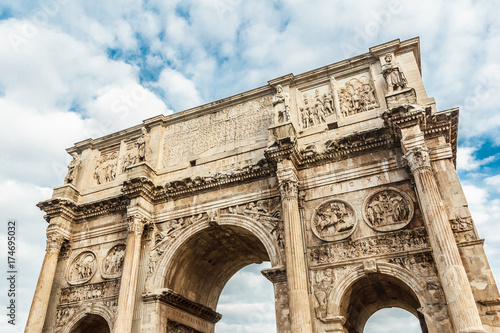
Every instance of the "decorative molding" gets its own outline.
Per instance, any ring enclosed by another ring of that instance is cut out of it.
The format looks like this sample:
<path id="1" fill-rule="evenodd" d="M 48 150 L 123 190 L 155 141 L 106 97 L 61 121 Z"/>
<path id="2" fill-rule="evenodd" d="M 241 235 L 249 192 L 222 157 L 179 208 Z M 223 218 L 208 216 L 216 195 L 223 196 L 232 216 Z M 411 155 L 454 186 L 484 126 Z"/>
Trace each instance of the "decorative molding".
<path id="1" fill-rule="evenodd" d="M 155 302 L 155 301 L 170 305 L 179 309 L 187 312 L 202 319 L 210 322 L 216 324 L 222 317 L 222 315 L 203 305 L 199 303 L 192 301 L 170 289 L 166 288 L 161 290 L 161 292 L 156 294 L 143 294 L 143 302 Z"/>

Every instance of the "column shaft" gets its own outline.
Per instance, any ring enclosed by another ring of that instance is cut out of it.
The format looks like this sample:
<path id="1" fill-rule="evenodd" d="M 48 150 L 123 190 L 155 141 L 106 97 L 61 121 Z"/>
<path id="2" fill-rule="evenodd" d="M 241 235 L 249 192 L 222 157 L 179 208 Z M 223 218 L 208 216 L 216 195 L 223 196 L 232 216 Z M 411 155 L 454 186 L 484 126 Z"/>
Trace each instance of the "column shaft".
<path id="1" fill-rule="evenodd" d="M 37 284 L 25 330 L 25 333 L 41 333 L 43 328 L 49 301 L 54 278 L 56 270 L 59 253 L 64 239 L 62 236 L 56 235 L 56 236 L 47 236 L 47 244 L 46 251 L 39 278 Z"/>
<path id="2" fill-rule="evenodd" d="M 140 218 L 133 218 L 129 223 L 129 230 L 122 274 L 118 301 L 117 314 L 113 331 L 116 333 L 130 333 L 132 328 L 132 324 L 138 276 L 141 245 L 141 241 L 144 224 Z"/>
<path id="3" fill-rule="evenodd" d="M 307 284 L 306 266 L 304 252 L 304 247 L 298 201 L 298 182 L 295 180 L 286 179 L 280 181 L 280 188 L 282 200 L 283 216 L 285 236 L 286 273 L 289 297 L 289 305 L 291 325 L 291 332 L 296 333 L 308 333 L 312 332 L 311 321 L 311 312 Z"/>
<path id="4" fill-rule="evenodd" d="M 451 229 L 441 196 L 429 162 L 429 155 L 427 149 L 421 146 L 409 150 L 406 156 L 414 177 L 420 205 L 428 232 L 429 240 L 433 250 L 439 275 L 446 298 L 451 318 L 456 331 L 461 333 L 484 332 L 477 308 L 464 267 L 462 263 L 453 233 Z"/>

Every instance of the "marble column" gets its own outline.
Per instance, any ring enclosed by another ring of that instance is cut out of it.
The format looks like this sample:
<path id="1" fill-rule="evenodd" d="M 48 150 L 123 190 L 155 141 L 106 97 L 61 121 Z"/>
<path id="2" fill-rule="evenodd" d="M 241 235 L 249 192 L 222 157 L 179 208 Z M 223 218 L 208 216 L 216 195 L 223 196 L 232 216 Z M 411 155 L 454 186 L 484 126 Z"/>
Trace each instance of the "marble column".
<path id="1" fill-rule="evenodd" d="M 414 178 L 419 202 L 424 219 L 430 243 L 432 247 L 439 275 L 448 305 L 450 316 L 456 332 L 462 333 L 485 332 L 483 328 L 469 282 L 458 249 L 430 163 L 429 152 L 425 145 L 423 134 L 414 128 L 409 131 L 402 130 L 403 134 L 402 144 L 406 152 L 405 156 Z"/>
<path id="2" fill-rule="evenodd" d="M 141 247 L 142 234 L 144 229 L 145 224 L 144 219 L 138 216 L 133 216 L 129 219 L 127 242 L 124 263 L 121 279 L 117 311 L 117 315 L 114 326 L 113 332 L 118 333 L 130 333 L 132 328 L 132 324 L 137 285 Z"/>
<path id="3" fill-rule="evenodd" d="M 59 255 L 60 250 L 65 238 L 64 236 L 56 233 L 47 236 L 46 252 L 32 302 L 25 330 L 26 333 L 38 333 L 42 332 L 48 306 Z"/>
<path id="4" fill-rule="evenodd" d="M 289 304 L 291 327 L 291 332 L 298 333 L 312 332 L 311 321 L 311 312 L 307 285 L 307 281 L 304 244 L 298 201 L 298 179 L 294 168 L 290 160 L 285 160 L 278 163 L 278 177 L 282 203 L 285 239 L 286 274 L 288 289 Z"/>

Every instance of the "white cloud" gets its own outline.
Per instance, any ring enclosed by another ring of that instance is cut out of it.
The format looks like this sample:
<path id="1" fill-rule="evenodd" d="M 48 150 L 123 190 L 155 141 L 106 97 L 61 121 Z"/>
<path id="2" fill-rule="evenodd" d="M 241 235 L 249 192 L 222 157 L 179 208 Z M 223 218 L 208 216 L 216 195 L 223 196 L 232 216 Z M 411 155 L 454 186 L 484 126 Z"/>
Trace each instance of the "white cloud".
<path id="1" fill-rule="evenodd" d="M 457 158 L 457 170 L 473 171 L 478 169 L 482 166 L 492 162 L 496 159 L 496 156 L 490 156 L 484 159 L 478 159 L 474 156 L 477 151 L 480 147 L 458 147 Z"/>
<path id="2" fill-rule="evenodd" d="M 163 90 L 170 105 L 177 111 L 181 111 L 198 105 L 202 103 L 202 99 L 200 97 L 196 88 L 195 84 L 181 73 L 171 68 L 165 68 L 162 72 L 158 81 L 158 86 Z"/>

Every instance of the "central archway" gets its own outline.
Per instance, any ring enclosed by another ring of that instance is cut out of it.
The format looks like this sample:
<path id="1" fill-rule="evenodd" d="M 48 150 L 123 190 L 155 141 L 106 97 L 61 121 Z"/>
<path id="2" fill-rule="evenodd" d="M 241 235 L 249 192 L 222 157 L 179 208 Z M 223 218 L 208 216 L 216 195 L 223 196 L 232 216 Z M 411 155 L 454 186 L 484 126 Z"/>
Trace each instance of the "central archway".
<path id="1" fill-rule="evenodd" d="M 224 287 L 231 277 L 246 266 L 269 261 L 272 267 L 282 269 L 282 254 L 272 231 L 272 227 L 247 216 L 235 214 L 220 214 L 216 223 L 205 218 L 190 226 L 169 243 L 158 262 L 154 275 L 150 277 L 147 286 L 154 296 L 145 297 L 146 309 L 150 309 L 158 316 L 156 320 L 165 322 L 162 326 L 168 329 L 169 325 L 175 328 L 181 325 L 190 332 L 212 332 L 216 322 L 220 319 L 220 315 L 215 312 L 220 295 Z"/>
<path id="2" fill-rule="evenodd" d="M 172 260 L 172 264 L 165 278 L 165 286 L 193 301 L 204 305 L 215 310 L 221 292 L 227 282 L 234 274 L 247 265 L 270 260 L 265 248 L 258 238 L 249 231 L 241 227 L 227 225 L 217 226 L 206 229 L 192 236 L 177 250 Z"/>

